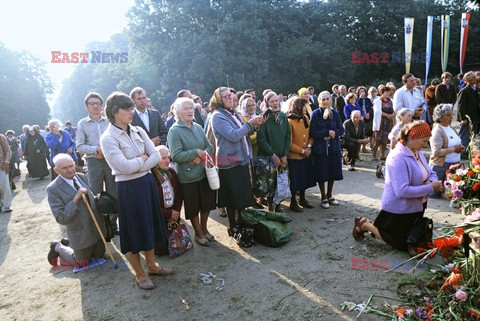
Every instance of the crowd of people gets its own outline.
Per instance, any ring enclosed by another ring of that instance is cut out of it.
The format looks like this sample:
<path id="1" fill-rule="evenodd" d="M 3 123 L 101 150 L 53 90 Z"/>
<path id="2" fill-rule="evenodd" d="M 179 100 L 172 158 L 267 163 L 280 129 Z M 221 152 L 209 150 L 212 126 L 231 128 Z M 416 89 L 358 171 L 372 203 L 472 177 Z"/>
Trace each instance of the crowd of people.
<path id="1" fill-rule="evenodd" d="M 182 205 L 185 216 L 193 225 L 195 243 L 208 247 L 216 240 L 207 227 L 210 211 L 218 208 L 222 216 L 228 216 L 227 234 L 235 238 L 243 226 L 241 211 L 248 207 L 265 208 L 271 211 L 282 211 L 281 202 L 275 196 L 279 187 L 277 179 L 281 173 L 288 173 L 290 194 L 289 210 L 299 212 L 316 207 L 306 197 L 306 190 L 318 185 L 321 194 L 320 205 L 324 210 L 340 204 L 333 194 L 334 182 L 343 179 L 342 162 L 353 172 L 361 154 L 369 154 L 381 170 L 384 160 L 385 189 L 382 200 L 382 210 L 374 223 L 363 217 L 355 218 L 353 237 L 359 241 L 367 231 L 396 248 L 411 252 L 421 236 L 411 237 L 409 230 L 421 223 L 429 197 L 440 197 L 446 168 L 466 157 L 465 148 L 470 140 L 470 124 L 478 134 L 480 117 L 479 92 L 480 72 L 468 72 L 463 76 L 459 93 L 451 81 L 452 75 L 446 71 L 425 90 L 413 73 L 402 76 L 403 86 L 397 89 L 392 83 L 369 88 L 334 85 L 331 92 L 323 91 L 317 96 L 313 87 L 303 88 L 285 98 L 268 88 L 262 92 L 263 99 L 257 103 L 255 90 L 238 91 L 228 87 L 217 87 L 207 103 L 186 89 L 180 90 L 168 114 L 161 115 L 151 104 L 146 91 L 139 87 L 133 88 L 129 95 L 114 91 L 105 102 L 97 92 L 87 93 L 84 102 L 87 116 L 79 121 L 75 129 L 68 120 L 65 127 L 59 120 L 52 119 L 44 132 L 37 126 L 24 125 L 19 144 L 12 130 L 0 136 L 0 178 L 3 194 L 3 212 L 11 211 L 11 190 L 15 190 L 14 177 L 19 174 L 20 154 L 25 158 L 29 177 L 42 179 L 49 175 L 48 164 L 52 181 L 47 189 L 49 204 L 58 223 L 66 226 L 68 240 L 51 243 L 48 260 L 54 266 L 58 257 L 80 258 L 83 265 L 104 255 L 105 248 L 88 215 L 79 216 L 91 207 L 95 210 L 95 196 L 105 191 L 116 199 L 117 211 L 108 215 L 114 234 L 120 235 L 121 252 L 126 255 L 135 272 L 136 282 L 142 290 L 155 287 L 148 275 L 171 275 L 173 270 L 157 267 L 154 255 L 156 246 L 167 241 L 166 228 L 170 221 L 179 222 Z M 220 186 L 218 191 L 211 188 L 204 168 L 210 158 L 218 168 Z M 461 129 L 458 134 L 452 126 L 453 106 L 456 102 Z M 432 151 L 428 163 L 420 150 L 429 143 Z M 142 269 L 139 254 L 144 251 L 147 270 Z M 88 197 L 88 205 L 81 201 L 84 195 Z"/>

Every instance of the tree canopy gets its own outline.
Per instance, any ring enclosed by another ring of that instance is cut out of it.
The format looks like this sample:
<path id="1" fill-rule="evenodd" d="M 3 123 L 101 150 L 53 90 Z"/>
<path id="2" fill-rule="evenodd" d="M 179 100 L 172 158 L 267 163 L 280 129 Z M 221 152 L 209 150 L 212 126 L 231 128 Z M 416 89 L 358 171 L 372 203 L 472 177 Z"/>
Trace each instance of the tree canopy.
<path id="1" fill-rule="evenodd" d="M 471 10 L 472 14 L 464 71 L 479 66 L 480 38 L 479 11 L 467 0 L 404 0 L 314 0 L 301 2 L 292 0 L 137 0 L 128 15 L 129 27 L 106 43 L 90 43 L 87 50 L 101 50 L 107 52 L 128 52 L 128 63 L 81 64 L 66 82 L 52 111 L 57 117 L 74 121 L 84 116 L 83 99 L 89 91 L 96 91 L 106 98 L 114 89 L 128 93 L 134 86 L 141 86 L 146 90 L 154 106 L 162 112 L 166 112 L 180 89 L 187 88 L 208 101 L 216 87 L 228 85 L 239 90 L 255 88 L 259 94 L 266 87 L 285 94 L 313 84 L 317 91 L 328 89 L 335 83 L 350 85 L 377 85 L 382 82 L 392 81 L 398 85 L 405 70 L 405 63 L 352 63 L 352 51 L 388 53 L 404 51 L 404 17 L 415 17 L 413 52 L 425 52 L 427 15 L 435 16 L 433 38 L 433 53 L 429 76 L 429 80 L 441 74 L 440 53 L 440 14 L 451 14 L 450 50 L 448 70 L 454 74 L 459 71 L 460 13 Z M 425 63 L 412 63 L 411 72 L 424 81 Z"/>

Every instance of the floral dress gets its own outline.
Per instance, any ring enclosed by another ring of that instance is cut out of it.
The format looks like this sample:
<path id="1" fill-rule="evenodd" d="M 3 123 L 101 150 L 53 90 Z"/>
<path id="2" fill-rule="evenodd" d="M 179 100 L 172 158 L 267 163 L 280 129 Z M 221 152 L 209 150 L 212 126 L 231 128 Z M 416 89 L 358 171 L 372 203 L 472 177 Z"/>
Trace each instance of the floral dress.
<path id="1" fill-rule="evenodd" d="M 391 131 L 393 127 L 393 119 L 394 118 L 390 119 L 382 115 L 380 126 L 380 130 L 374 132 L 373 141 L 375 145 L 385 145 L 389 143 L 388 135 Z M 390 114 L 394 114 L 393 103 L 389 98 L 386 102 L 382 100 L 382 113 Z"/>

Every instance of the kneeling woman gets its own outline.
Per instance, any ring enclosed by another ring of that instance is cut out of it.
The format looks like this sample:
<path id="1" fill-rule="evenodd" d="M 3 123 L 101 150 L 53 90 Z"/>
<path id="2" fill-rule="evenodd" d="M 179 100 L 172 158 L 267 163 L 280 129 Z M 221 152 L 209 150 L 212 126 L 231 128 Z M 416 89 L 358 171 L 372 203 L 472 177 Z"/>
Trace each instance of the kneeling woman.
<path id="1" fill-rule="evenodd" d="M 374 223 L 363 217 L 356 217 L 353 232 L 354 240 L 360 240 L 364 233 L 368 231 L 391 246 L 399 250 L 411 250 L 418 240 L 410 239 L 412 229 L 424 215 L 428 195 L 434 191 L 438 192 L 442 190 L 442 183 L 438 179 L 436 174 L 429 166 L 420 150 L 428 143 L 431 133 L 428 123 L 421 121 L 415 121 L 402 128 L 398 138 L 398 143 L 387 159 L 386 168 L 385 187 L 382 198 L 382 209 Z"/>

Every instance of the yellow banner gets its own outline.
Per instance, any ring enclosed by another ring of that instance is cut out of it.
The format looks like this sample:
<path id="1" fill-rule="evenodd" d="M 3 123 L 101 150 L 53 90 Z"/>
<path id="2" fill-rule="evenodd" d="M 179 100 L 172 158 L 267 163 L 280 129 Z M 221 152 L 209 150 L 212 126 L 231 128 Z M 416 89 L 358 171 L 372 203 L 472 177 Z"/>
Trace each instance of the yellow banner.
<path id="1" fill-rule="evenodd" d="M 414 18 L 405 17 L 404 19 L 405 45 L 405 55 L 406 73 L 410 72 L 411 57 L 412 51 L 413 36 L 414 22 Z"/>

